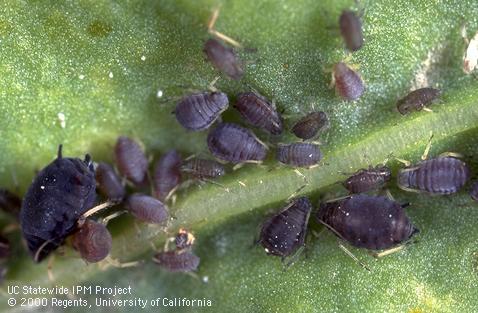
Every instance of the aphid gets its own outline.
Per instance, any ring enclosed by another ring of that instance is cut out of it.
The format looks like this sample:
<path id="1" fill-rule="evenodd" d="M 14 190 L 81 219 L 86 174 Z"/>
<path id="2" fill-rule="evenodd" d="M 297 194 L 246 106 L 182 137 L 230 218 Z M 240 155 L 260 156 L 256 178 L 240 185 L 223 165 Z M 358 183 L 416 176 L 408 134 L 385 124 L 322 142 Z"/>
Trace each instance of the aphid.
<path id="1" fill-rule="evenodd" d="M 350 51 L 357 51 L 362 47 L 363 43 L 363 38 L 362 27 L 361 23 L 360 18 L 356 16 L 354 12 L 348 10 L 344 10 L 341 15 L 339 19 L 339 23 L 341 34 L 344 40 L 347 47 Z"/>
<path id="2" fill-rule="evenodd" d="M 208 148 L 213 155 L 218 158 L 233 163 L 256 162 L 264 160 L 266 156 L 266 146 L 249 130 L 235 124 L 229 123 L 222 123 L 214 129 L 210 131 L 207 138 Z"/>
<path id="3" fill-rule="evenodd" d="M 316 217 L 319 223 L 323 224 L 341 238 L 345 240 L 354 246 L 374 250 L 389 249 L 410 239 L 418 230 L 408 219 L 403 208 L 399 203 L 382 196 L 371 196 L 364 194 L 358 194 L 339 201 L 322 203 Z"/>
<path id="4" fill-rule="evenodd" d="M 186 230 L 182 228 L 181 228 L 175 238 L 175 243 L 177 251 L 178 250 L 186 249 L 191 248 L 195 241 L 195 238 L 191 233 Z"/>
<path id="5" fill-rule="evenodd" d="M 232 79 L 237 80 L 241 79 L 244 73 L 242 67 L 242 63 L 237 56 L 233 49 L 225 46 L 219 41 L 215 39 L 211 38 L 206 41 L 204 47 L 204 51 L 207 57 L 216 69 L 222 72 Z"/>
<path id="6" fill-rule="evenodd" d="M 379 166 L 373 167 L 371 165 L 369 169 L 362 169 L 358 171 L 351 176 L 343 182 L 343 186 L 351 193 L 355 194 L 360 193 L 367 192 L 378 188 L 384 184 L 391 179 L 391 173 L 390 169 L 386 166 Z"/>
<path id="7" fill-rule="evenodd" d="M 156 197 L 161 200 L 165 200 L 170 194 L 179 184 L 181 180 L 181 173 L 180 169 L 182 162 L 180 154 L 176 150 L 172 149 L 165 153 L 156 164 L 154 171 L 153 180 Z"/>
<path id="8" fill-rule="evenodd" d="M 5 237 L 1 235 L 0 236 L 0 261 L 4 259 L 8 258 L 11 252 L 10 244 L 9 240 Z"/>
<path id="9" fill-rule="evenodd" d="M 301 142 L 297 143 L 287 144 L 280 144 L 277 146 L 276 159 L 281 163 L 296 167 L 310 167 L 315 165 L 322 159 L 322 154 L 317 144 Z"/>
<path id="10" fill-rule="evenodd" d="M 471 196 L 473 200 L 478 201 L 478 181 L 475 181 L 472 185 L 470 191 L 470 196 Z"/>
<path id="11" fill-rule="evenodd" d="M 248 92 L 244 93 L 241 93 L 237 96 L 237 100 L 234 106 L 245 120 L 250 124 L 266 131 L 273 135 L 278 135 L 282 133 L 283 127 L 280 115 L 277 111 L 275 105 L 271 103 L 264 97 L 254 92 Z"/>
<path id="12" fill-rule="evenodd" d="M 21 198 L 16 195 L 8 190 L 6 189 L 0 189 L 0 209 L 4 211 L 17 217 L 19 216 L 22 203 Z"/>
<path id="13" fill-rule="evenodd" d="M 187 250 L 181 250 L 179 251 L 166 251 L 158 253 L 153 257 L 153 261 L 165 269 L 171 272 L 189 272 L 197 270 L 201 259 L 191 252 Z"/>
<path id="14" fill-rule="evenodd" d="M 136 185 L 140 185 L 144 183 L 147 178 L 148 161 L 142 149 L 139 144 L 132 139 L 124 136 L 118 137 L 115 147 L 115 158 L 118 170 L 124 176 Z"/>
<path id="15" fill-rule="evenodd" d="M 181 171 L 189 174 L 196 178 L 200 179 L 207 178 L 216 178 L 225 175 L 225 169 L 223 165 L 217 161 L 204 159 L 193 158 L 184 162 L 181 167 Z"/>
<path id="16" fill-rule="evenodd" d="M 345 100 L 351 100 L 349 101 L 357 100 L 363 93 L 365 88 L 362 80 L 358 73 L 349 68 L 344 62 L 340 62 L 335 65 L 333 71 L 333 76 L 335 84 L 335 88 L 336 92 L 339 96 Z"/>
<path id="17" fill-rule="evenodd" d="M 43 260 L 48 254 L 62 244 L 67 236 L 77 229 L 77 220 L 87 211 L 95 205 L 96 194 L 95 189 L 96 184 L 94 170 L 91 158 L 87 153 L 83 161 L 77 158 L 62 158 L 62 148 L 60 144 L 57 158 L 51 163 L 39 172 L 25 195 L 20 216 L 21 227 L 30 252 L 36 262 Z"/>
<path id="18" fill-rule="evenodd" d="M 402 189 L 407 191 L 422 192 L 433 194 L 441 194 L 443 195 L 455 193 L 462 187 L 463 187 L 470 177 L 470 172 L 468 166 L 463 162 L 455 157 L 445 156 L 435 158 L 421 162 L 414 166 L 399 170 L 398 175 L 398 186 Z"/>
<path id="19" fill-rule="evenodd" d="M 82 258 L 86 261 L 91 263 L 98 262 L 106 258 L 111 251 L 112 243 L 112 238 L 107 228 L 104 224 L 94 221 L 90 219 L 86 219 L 82 226 L 80 228 L 73 236 L 73 240 L 72 242 L 75 249 L 78 250 Z"/>
<path id="20" fill-rule="evenodd" d="M 221 113 L 227 109 L 229 103 L 227 95 L 221 92 L 203 92 L 189 95 L 181 99 L 177 105 L 175 111 L 175 115 L 178 122 L 185 128 L 192 131 L 200 131 L 209 127 L 217 120 Z"/>
<path id="21" fill-rule="evenodd" d="M 103 162 L 99 162 L 95 170 L 95 174 L 97 185 L 99 190 L 108 200 L 121 202 L 125 195 L 125 189 L 119 177 L 116 173 L 112 166 Z"/>
<path id="22" fill-rule="evenodd" d="M 261 229 L 259 242 L 265 249 L 266 253 L 282 257 L 283 259 L 297 251 L 304 243 L 308 221 L 312 207 L 312 205 L 307 197 L 301 197 L 293 200 L 277 214 L 273 216 L 264 222 Z"/>
<path id="23" fill-rule="evenodd" d="M 157 199 L 143 194 L 136 193 L 131 195 L 127 197 L 125 203 L 128 209 L 133 216 L 138 219 L 142 221 L 147 223 L 158 224 L 163 222 L 167 220 L 169 215 L 166 205 Z"/>
<path id="24" fill-rule="evenodd" d="M 440 94 L 440 90 L 432 88 L 423 88 L 412 91 L 408 95 L 401 99 L 397 103 L 397 109 L 402 115 L 406 115 L 412 111 L 418 111 L 422 110 L 425 106 L 429 104 L 437 98 L 438 98 Z"/>
<path id="25" fill-rule="evenodd" d="M 291 130 L 299 138 L 305 140 L 310 139 L 316 136 L 319 131 L 322 131 L 329 127 L 329 123 L 328 118 L 325 112 L 320 111 L 318 112 L 313 112 L 308 114 L 295 123 Z"/>

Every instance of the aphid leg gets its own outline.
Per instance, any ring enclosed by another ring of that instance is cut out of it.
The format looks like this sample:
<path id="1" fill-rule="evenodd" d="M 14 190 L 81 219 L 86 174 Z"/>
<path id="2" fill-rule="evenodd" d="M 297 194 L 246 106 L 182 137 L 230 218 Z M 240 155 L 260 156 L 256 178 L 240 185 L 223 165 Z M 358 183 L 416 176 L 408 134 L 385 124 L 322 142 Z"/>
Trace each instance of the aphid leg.
<path id="1" fill-rule="evenodd" d="M 296 262 L 303 251 L 304 251 L 305 247 L 306 246 L 302 246 L 298 248 L 296 252 L 294 252 L 291 256 L 283 257 L 282 258 L 282 262 L 285 270 L 287 269 Z"/>
<path id="2" fill-rule="evenodd" d="M 389 189 L 385 189 L 383 190 L 384 192 L 385 197 L 386 197 L 392 201 L 396 201 L 395 200 Z"/>
<path id="3" fill-rule="evenodd" d="M 451 157 L 459 159 L 462 159 L 464 156 L 462 154 L 453 152 L 444 152 L 440 154 L 439 157 Z"/>
<path id="4" fill-rule="evenodd" d="M 376 258 L 380 258 L 397 252 L 402 250 L 405 246 L 406 245 L 402 245 L 392 248 L 379 252 L 370 252 L 371 255 Z"/>
<path id="5" fill-rule="evenodd" d="M 101 223 L 105 225 L 106 226 L 109 222 L 110 221 L 115 218 L 127 212 L 126 210 L 121 210 L 123 211 L 118 211 L 107 216 L 102 219 Z"/>
<path id="6" fill-rule="evenodd" d="M 395 156 L 395 160 L 405 165 L 405 167 L 407 167 L 411 166 L 411 162 L 407 160 L 399 158 L 396 158 Z"/>
<path id="7" fill-rule="evenodd" d="M 35 253 L 34 257 L 33 258 L 35 262 L 38 262 L 39 260 L 40 254 L 43 249 L 51 242 L 54 240 L 52 239 L 45 241 L 37 250 Z"/>
<path id="8" fill-rule="evenodd" d="M 210 90 L 213 92 L 217 92 L 218 90 L 215 86 L 216 82 L 220 79 L 220 76 L 217 76 L 209 83 L 208 88 Z"/>
<path id="9" fill-rule="evenodd" d="M 336 198 L 330 199 L 324 202 L 329 203 L 334 202 L 346 199 L 351 197 L 353 195 L 347 195 L 345 196 L 338 197 Z M 326 224 L 324 224 L 324 225 L 330 227 Z"/>
<path id="10" fill-rule="evenodd" d="M 179 187 L 179 185 L 176 186 L 172 189 L 171 190 L 167 195 L 165 198 L 165 201 L 169 201 L 169 199 L 173 197 L 172 202 L 174 205 L 176 198 L 175 193 Z M 174 194 L 174 198 L 173 196 Z"/>
<path id="11" fill-rule="evenodd" d="M 94 207 L 85 212 L 79 219 L 78 221 L 78 225 L 82 225 L 86 219 L 88 217 L 102 210 L 112 206 L 116 204 L 116 202 L 112 201 L 107 201 Z"/>
<path id="12" fill-rule="evenodd" d="M 220 7 L 217 7 L 213 12 L 208 22 L 208 32 L 212 35 L 213 35 L 222 40 L 236 47 L 240 48 L 242 47 L 240 43 L 228 36 L 222 33 L 215 30 L 214 27 L 215 24 L 219 15 L 220 9 Z"/>
<path id="13" fill-rule="evenodd" d="M 47 270 L 48 278 L 50 282 L 54 282 L 55 280 L 55 278 L 53 274 L 52 267 L 53 269 L 53 264 L 55 257 L 53 254 L 52 256 L 50 256 L 47 266 Z"/>
<path id="14" fill-rule="evenodd" d="M 433 110 L 427 107 L 423 107 L 423 111 L 424 111 L 428 112 L 433 113 Z"/>
<path id="15" fill-rule="evenodd" d="M 423 161 L 427 159 L 428 158 L 429 150 L 430 152 L 433 136 L 434 136 L 432 131 L 430 131 L 430 137 L 428 141 L 427 145 L 423 154 L 421 157 L 421 161 L 422 159 Z"/>
<path id="16" fill-rule="evenodd" d="M 135 267 L 142 264 L 144 262 L 140 261 L 136 261 L 128 262 L 123 263 L 116 259 L 115 259 L 108 255 L 105 259 L 106 262 L 110 265 L 114 267 L 119 268 Z"/>
<path id="17" fill-rule="evenodd" d="M 339 242 L 338 244 L 341 249 L 350 257 L 365 269 L 370 272 L 371 271 L 369 267 L 364 263 L 361 261 L 349 250 L 341 243 Z"/>
<path id="18" fill-rule="evenodd" d="M 332 69 L 331 71 L 330 69 L 331 75 L 331 80 L 328 86 L 328 89 L 333 89 L 336 83 L 335 80 L 335 76 Z"/>

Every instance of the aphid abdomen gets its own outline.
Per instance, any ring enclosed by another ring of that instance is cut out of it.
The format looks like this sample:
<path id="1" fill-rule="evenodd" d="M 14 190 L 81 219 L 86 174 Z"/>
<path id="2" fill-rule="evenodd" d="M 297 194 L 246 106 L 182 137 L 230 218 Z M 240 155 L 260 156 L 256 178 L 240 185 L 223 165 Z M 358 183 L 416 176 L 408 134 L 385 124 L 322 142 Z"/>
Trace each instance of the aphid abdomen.
<path id="1" fill-rule="evenodd" d="M 378 188 L 390 180 L 391 176 L 390 169 L 384 166 L 382 167 L 371 168 L 367 170 L 363 169 L 359 171 L 347 179 L 343 184 L 344 187 L 352 193 L 361 193 L 370 191 Z"/>
<path id="2" fill-rule="evenodd" d="M 136 218 L 144 222 L 149 223 L 157 224 L 165 222 L 169 216 L 167 206 L 157 199 L 143 194 L 136 193 L 131 195 L 127 197 L 125 203 L 130 213 Z"/>
<path id="3" fill-rule="evenodd" d="M 232 79 L 237 80 L 241 79 L 244 73 L 241 62 L 238 58 L 234 50 L 225 46 L 215 39 L 211 38 L 206 41 L 204 47 L 204 51 L 209 61 L 213 64 L 216 69 L 222 72 Z"/>
<path id="4" fill-rule="evenodd" d="M 346 44 L 347 48 L 351 51 L 357 51 L 362 47 L 363 43 L 363 37 L 361 21 L 353 12 L 348 10 L 344 10 L 341 15 L 339 19 L 339 24 L 342 36 Z"/>
<path id="5" fill-rule="evenodd" d="M 296 136 L 304 140 L 310 139 L 316 136 L 319 131 L 326 129 L 329 125 L 328 118 L 325 112 L 313 112 L 305 116 L 295 123 L 291 130 Z"/>
<path id="6" fill-rule="evenodd" d="M 78 251 L 84 260 L 91 263 L 98 262 L 106 258 L 110 251 L 112 246 L 112 237 L 105 225 L 86 218 L 85 222 L 78 231 L 73 235 L 73 245 Z"/>
<path id="7" fill-rule="evenodd" d="M 157 253 L 152 260 L 163 268 L 171 272 L 188 272 L 197 270 L 201 259 L 191 252 L 186 250 L 180 251 L 168 251 Z"/>
<path id="8" fill-rule="evenodd" d="M 119 137 L 115 146 L 115 159 L 119 172 L 128 179 L 136 185 L 140 185 L 145 182 L 147 169 L 148 165 L 148 161 L 140 145 L 136 141 L 124 136 Z"/>
<path id="9" fill-rule="evenodd" d="M 283 128 L 281 118 L 275 107 L 265 98 L 253 92 L 246 92 L 238 95 L 236 103 L 234 106 L 248 123 L 254 126 L 262 129 L 274 135 L 278 135 L 282 133 Z"/>
<path id="10" fill-rule="evenodd" d="M 334 67 L 334 72 L 335 86 L 337 94 L 341 96 L 345 100 L 351 100 L 349 101 L 357 100 L 363 93 L 365 89 L 363 82 L 361 78 L 358 74 L 343 63 L 339 61 Z"/>
<path id="11" fill-rule="evenodd" d="M 100 162 L 96 168 L 96 172 L 95 175 L 98 187 L 101 193 L 105 196 L 110 200 L 115 201 L 120 201 L 124 198 L 125 194 L 125 189 L 120 179 L 113 168 L 113 167 L 106 163 Z"/>
<path id="12" fill-rule="evenodd" d="M 177 151 L 173 149 L 165 153 L 158 161 L 155 166 L 153 180 L 156 197 L 161 200 L 165 200 L 172 190 L 178 186 L 180 182 L 181 178 L 181 173 L 180 169 L 182 162 L 181 157 Z"/>
<path id="13" fill-rule="evenodd" d="M 287 144 L 282 144 L 278 145 L 277 150 L 276 157 L 279 162 L 289 165 L 297 167 L 309 167 L 317 164 L 322 158 L 322 154 L 320 150 L 318 145 L 310 143 L 304 143 L 299 143 Z"/>

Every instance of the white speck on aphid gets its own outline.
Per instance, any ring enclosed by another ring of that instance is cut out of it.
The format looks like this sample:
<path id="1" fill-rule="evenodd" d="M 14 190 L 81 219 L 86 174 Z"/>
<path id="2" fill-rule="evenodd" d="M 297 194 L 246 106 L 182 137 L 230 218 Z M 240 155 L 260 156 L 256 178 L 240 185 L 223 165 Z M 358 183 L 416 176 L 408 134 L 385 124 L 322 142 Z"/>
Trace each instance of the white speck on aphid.
<path id="1" fill-rule="evenodd" d="M 113 72 L 109 72 L 109 76 L 108 74 L 109 78 L 113 79 L 112 78 L 114 77 Z"/>
<path id="2" fill-rule="evenodd" d="M 81 80 L 83 80 L 85 77 L 85 75 L 81 74 L 77 77 Z"/>
<path id="3" fill-rule="evenodd" d="M 43 190 L 45 189 L 45 186 L 44 187 L 43 185 L 39 187 Z"/>
<path id="4" fill-rule="evenodd" d="M 156 96 L 158 97 L 156 98 L 161 98 L 163 95 L 163 91 L 162 90 L 158 90 Z"/>
<path id="5" fill-rule="evenodd" d="M 144 61 L 146 60 L 146 58 L 143 54 L 143 56 L 141 56 L 141 60 Z"/>
<path id="6" fill-rule="evenodd" d="M 60 124 L 61 128 L 65 128 L 66 126 L 66 117 L 64 113 L 60 112 L 57 115 L 58 119 L 60 122 Z"/>

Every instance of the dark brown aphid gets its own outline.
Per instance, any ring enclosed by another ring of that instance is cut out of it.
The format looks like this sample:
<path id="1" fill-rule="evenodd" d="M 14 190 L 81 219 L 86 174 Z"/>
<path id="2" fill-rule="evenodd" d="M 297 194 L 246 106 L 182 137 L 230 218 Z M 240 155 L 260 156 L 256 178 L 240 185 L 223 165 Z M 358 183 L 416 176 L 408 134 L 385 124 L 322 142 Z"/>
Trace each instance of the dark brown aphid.
<path id="1" fill-rule="evenodd" d="M 389 249 L 410 239 L 418 230 L 408 219 L 403 208 L 399 203 L 382 196 L 371 196 L 364 194 L 358 194 L 345 199 L 334 202 L 326 202 L 321 204 L 317 216 L 317 220 L 333 231 L 334 233 L 354 246 L 374 250 Z"/>
<path id="2" fill-rule="evenodd" d="M 9 240 L 5 237 L 1 235 L 0 236 L 0 261 L 1 261 L 9 257 L 11 252 L 10 244 Z"/>
<path id="3" fill-rule="evenodd" d="M 266 146 L 261 142 L 257 138 L 251 131 L 235 124 L 229 123 L 222 123 L 214 129 L 210 131 L 207 138 L 208 148 L 213 155 L 219 159 L 233 163 L 240 163 L 260 161 L 264 160 L 266 156 Z"/>
<path id="4" fill-rule="evenodd" d="M 201 93 L 198 93 L 186 96 L 180 100 L 175 109 L 175 115 L 178 122 L 185 128 L 192 131 L 201 131 L 211 126 L 217 119 L 223 111 L 224 112 L 228 107 L 229 101 L 227 95 L 221 92 L 205 92 Z"/>
<path id="5" fill-rule="evenodd" d="M 211 38 L 206 41 L 204 47 L 204 51 L 209 61 L 213 64 L 216 69 L 222 72 L 232 79 L 237 80 L 241 79 L 244 73 L 241 62 L 233 49 L 225 46 L 222 43 L 215 39 Z"/>
<path id="6" fill-rule="evenodd" d="M 283 144 L 279 144 L 277 148 L 276 159 L 281 163 L 296 167 L 310 167 L 316 165 L 322 159 L 322 154 L 317 144 L 300 142 L 301 143 Z"/>
<path id="7" fill-rule="evenodd" d="M 472 185 L 470 191 L 470 195 L 472 198 L 474 200 L 478 202 L 478 181 L 475 181 Z"/>
<path id="8" fill-rule="evenodd" d="M 185 172 L 185 173 L 189 174 L 195 178 L 201 179 L 208 178 L 216 178 L 225 175 L 225 169 L 223 165 L 217 161 L 204 159 L 192 158 L 192 159 L 185 161 L 181 167 L 181 171 Z"/>
<path id="9" fill-rule="evenodd" d="M 189 232 L 185 229 L 181 228 L 175 238 L 175 241 L 176 249 L 179 250 L 191 248 L 195 241 L 195 237 Z"/>
<path id="10" fill-rule="evenodd" d="M 362 27 L 360 19 L 354 12 L 348 10 L 344 10 L 341 15 L 339 19 L 339 23 L 341 34 L 344 40 L 347 47 L 350 51 L 357 51 L 362 47 L 363 43 L 363 38 Z"/>
<path id="11" fill-rule="evenodd" d="M 95 170 L 95 175 L 98 188 L 102 195 L 106 197 L 109 200 L 116 202 L 121 202 L 125 195 L 125 189 L 122 183 L 120 178 L 115 171 L 112 166 L 103 162 L 99 162 Z"/>
<path id="12" fill-rule="evenodd" d="M 157 199 L 143 194 L 136 193 L 131 195 L 127 197 L 125 202 L 128 209 L 133 216 L 138 219 L 144 222 L 157 224 L 165 222 L 169 217 L 167 206 Z"/>
<path id="13" fill-rule="evenodd" d="M 180 169 L 182 162 L 180 154 L 176 150 L 172 149 L 165 153 L 156 164 L 154 171 L 153 180 L 155 191 L 156 197 L 161 200 L 165 200 L 170 194 L 179 184 L 181 180 L 181 173 Z"/>
<path id="14" fill-rule="evenodd" d="M 275 106 L 262 96 L 253 92 L 248 92 L 244 93 L 240 93 L 237 97 L 237 100 L 234 106 L 239 112 L 246 122 L 254 126 L 262 129 L 274 135 L 278 135 L 282 133 L 283 127 L 280 115 L 277 111 Z"/>
<path id="15" fill-rule="evenodd" d="M 158 253 L 153 257 L 153 261 L 168 271 L 173 272 L 189 272 L 197 270 L 201 259 L 191 252 L 187 250 L 176 250 L 174 251 L 167 251 Z"/>
<path id="16" fill-rule="evenodd" d="M 468 166 L 460 160 L 453 157 L 446 156 L 442 157 L 439 157 L 421 162 L 414 166 L 407 168 L 401 169 L 398 174 L 398 186 L 402 189 L 407 191 L 422 192 L 433 194 L 439 194 L 443 195 L 455 193 L 462 187 L 463 187 L 470 177 L 470 172 Z"/>
<path id="17" fill-rule="evenodd" d="M 425 106 L 429 104 L 437 98 L 438 98 L 440 94 L 440 90 L 432 88 L 423 88 L 412 91 L 408 95 L 401 99 L 397 103 L 397 109 L 402 115 L 406 115 L 412 111 L 418 111 L 422 110 Z"/>
<path id="18" fill-rule="evenodd" d="M 115 146 L 115 158 L 118 170 L 124 176 L 129 180 L 136 185 L 140 185 L 144 183 L 147 179 L 147 175 L 148 161 L 143 150 L 139 144 L 134 140 L 124 136 L 119 137 Z"/>
<path id="19" fill-rule="evenodd" d="M 13 193 L 6 189 L 0 189 L 0 209 L 18 218 L 19 216 L 22 203 L 21 198 Z"/>
<path id="20" fill-rule="evenodd" d="M 265 249 L 266 253 L 284 258 L 296 252 L 299 248 L 303 246 L 307 229 L 307 225 L 312 207 L 312 205 L 307 197 L 301 197 L 293 200 L 277 214 L 273 216 L 264 222 L 261 229 L 259 242 Z"/>
<path id="21" fill-rule="evenodd" d="M 368 169 L 362 169 L 358 171 L 351 176 L 343 182 L 343 186 L 351 193 L 355 194 L 360 193 L 367 192 L 378 188 L 384 184 L 391 179 L 391 173 L 390 169 L 386 166 L 380 166 L 372 167 Z"/>
<path id="22" fill-rule="evenodd" d="M 78 250 L 82 258 L 86 261 L 91 263 L 98 262 L 106 258 L 111 251 L 112 243 L 112 237 L 105 225 L 87 218 L 80 228 L 73 236 L 73 247 Z"/>
<path id="23" fill-rule="evenodd" d="M 320 111 L 318 112 L 313 112 L 308 114 L 295 123 L 291 130 L 299 138 L 305 140 L 310 139 L 316 136 L 319 131 L 322 131 L 329 127 L 329 121 L 327 116 L 325 112 Z"/>
<path id="24" fill-rule="evenodd" d="M 333 73 L 334 77 L 335 85 L 335 89 L 338 95 L 345 100 L 351 100 L 349 101 L 357 100 L 363 93 L 365 88 L 362 80 L 358 73 L 350 69 L 344 62 L 338 62 L 334 67 Z"/>

